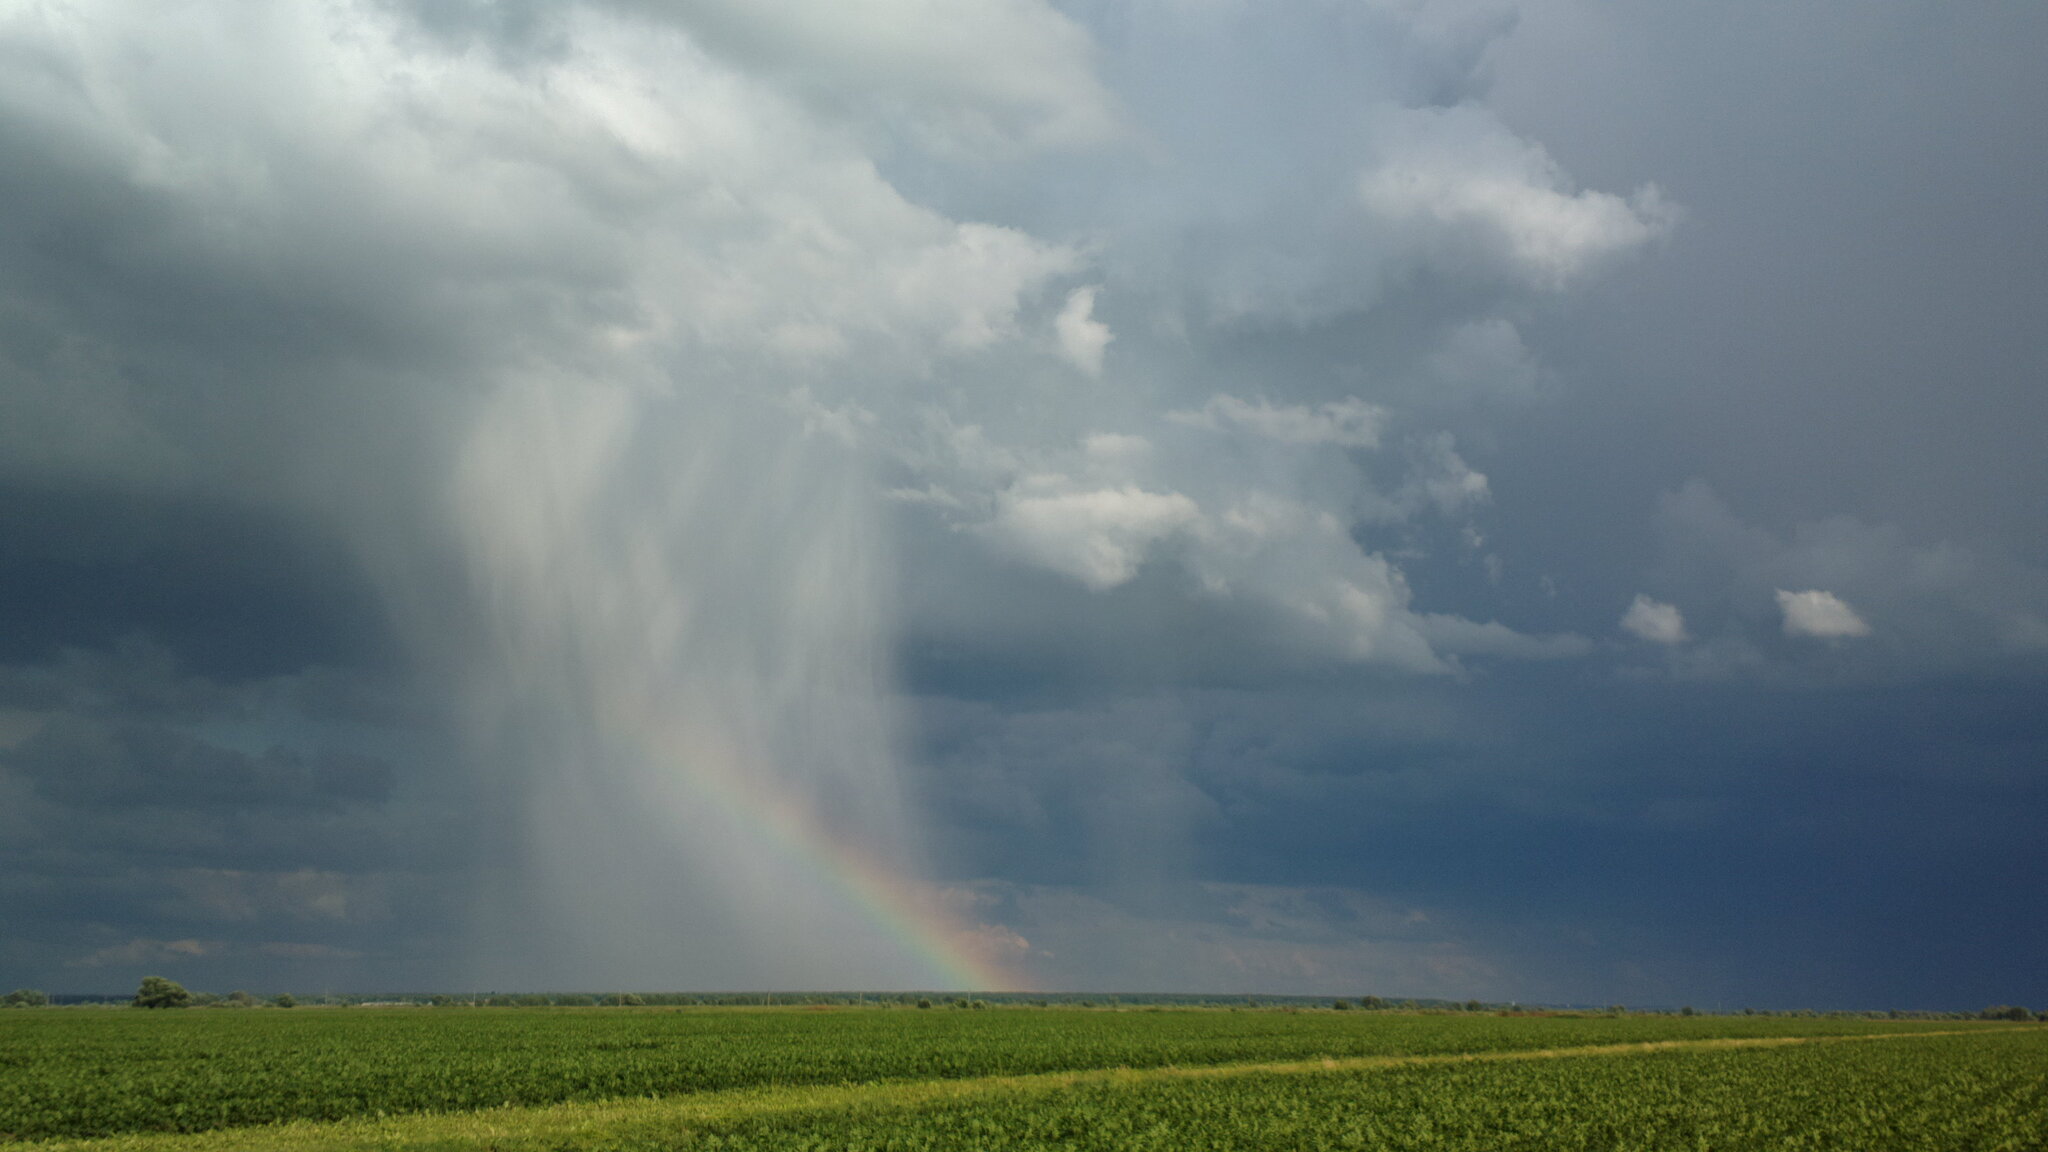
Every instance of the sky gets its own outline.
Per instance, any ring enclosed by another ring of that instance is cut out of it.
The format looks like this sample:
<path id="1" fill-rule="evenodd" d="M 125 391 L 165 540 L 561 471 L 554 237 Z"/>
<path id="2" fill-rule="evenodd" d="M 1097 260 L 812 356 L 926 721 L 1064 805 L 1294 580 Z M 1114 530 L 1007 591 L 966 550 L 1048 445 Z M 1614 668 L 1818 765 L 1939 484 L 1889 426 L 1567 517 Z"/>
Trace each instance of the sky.
<path id="1" fill-rule="evenodd" d="M 2048 349 L 2046 9 L 2035 3 L 1370 0 L 578 0 L 323 0 L 278 4 L 0 1 L 0 985 L 119 993 L 146 974 L 253 991 L 965 988 L 1419 997 L 1719 1008 L 1933 1008 L 2048 1003 L 2037 898 L 2048 877 L 2048 469 L 2040 464 Z"/>

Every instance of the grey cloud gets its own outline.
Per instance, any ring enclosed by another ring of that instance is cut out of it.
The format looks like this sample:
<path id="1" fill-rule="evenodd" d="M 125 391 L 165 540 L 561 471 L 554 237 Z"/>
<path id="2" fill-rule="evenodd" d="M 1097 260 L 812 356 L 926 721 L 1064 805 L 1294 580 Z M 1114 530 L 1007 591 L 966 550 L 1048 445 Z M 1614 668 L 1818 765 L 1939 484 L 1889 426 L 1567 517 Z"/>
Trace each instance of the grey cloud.
<path id="1" fill-rule="evenodd" d="M 39 795 L 66 806 L 154 807 L 172 809 L 208 809 L 382 801 L 391 793 L 392 768 L 372 758 L 340 752 L 322 752 L 309 757 L 275 747 L 253 754 L 227 748 L 165 728 L 126 723 L 100 726 L 61 716 L 45 722 L 34 735 L 7 753 L 6 770 L 32 783 Z"/>
<path id="2" fill-rule="evenodd" d="M 1199 885 L 1167 907 L 1120 899 L 1070 887 L 989 883 L 973 886 L 977 914 L 995 919 L 1026 943 L 1009 958 L 1034 988 L 1103 992 L 1154 990 L 1196 993 L 1337 994 L 1509 998 L 1519 993 L 1513 978 L 1466 938 L 1464 927 L 1440 920 L 1424 910 L 1342 888 L 1228 884 Z"/>
<path id="3" fill-rule="evenodd" d="M 1942 541 L 1915 544 L 1895 525 L 1872 525 L 1847 516 L 1800 524 L 1783 536 L 1744 521 L 1704 483 L 1694 481 L 1663 498 L 1655 521 L 1662 550 L 1651 583 L 1684 612 L 1702 638 L 1717 642 L 1710 652 L 1672 657 L 1695 673 L 1746 665 L 1753 674 L 1778 665 L 1795 666 L 1814 655 L 1773 641 L 1773 636 L 1867 636 L 1868 652 L 1828 651 L 1836 676 L 1922 677 L 2009 666 L 2034 652 L 2034 625 L 2048 609 L 2048 573 L 1999 555 L 1985 555 Z"/>
<path id="4" fill-rule="evenodd" d="M 223 5 L 20 11 L 0 25 L 0 556 L 0 822 L 10 966 L 38 972 L 97 955 L 96 980 L 182 954 L 199 969 L 520 979 L 809 979 L 804 941 L 845 941 L 849 972 L 906 980 L 907 961 L 745 825 L 749 803 L 811 816 L 790 844 L 928 845 L 995 953 L 1043 950 L 1051 977 L 1180 985 L 1370 981 L 1414 994 L 1680 988 L 1723 965 L 1784 989 L 1824 971 L 1873 989 L 1870 940 L 1979 973 L 2019 969 L 1886 934 L 1886 900 L 1957 928 L 1935 889 L 2032 877 L 2039 732 L 2024 704 L 2048 639 L 2032 397 L 2039 245 L 2038 12 L 1997 4 L 1932 26 L 1898 2 L 1838 13 L 1825 36 L 1791 8 L 1710 6 L 965 3 L 915 23 L 785 5 L 396 1 L 292 8 L 261 22 Z M 1777 591 L 1833 594 L 1872 627 L 1838 644 L 1785 635 Z M 1677 645 L 1605 643 L 1635 595 L 1672 608 Z M 922 734 L 901 780 L 890 735 L 899 718 Z M 1754 882 L 1758 869 L 1812 884 L 1799 900 Z"/>

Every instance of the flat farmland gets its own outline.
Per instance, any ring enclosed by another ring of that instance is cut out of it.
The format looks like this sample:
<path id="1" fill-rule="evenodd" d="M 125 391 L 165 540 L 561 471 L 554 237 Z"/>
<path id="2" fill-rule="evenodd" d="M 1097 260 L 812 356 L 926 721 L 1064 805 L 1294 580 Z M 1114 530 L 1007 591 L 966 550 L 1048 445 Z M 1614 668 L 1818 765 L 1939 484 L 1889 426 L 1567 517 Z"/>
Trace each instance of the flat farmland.
<path id="1" fill-rule="evenodd" d="M 1019 1148 L 2034 1148 L 2048 1143 L 2048 1027 L 1955 1022 L 1753 1017 L 1554 1017 L 1261 1010 L 1103 1010 L 1012 1007 L 989 1009 L 291 1009 L 206 1010 L 42 1009 L 0 1013 L 0 1142 L 87 1148 Z"/>

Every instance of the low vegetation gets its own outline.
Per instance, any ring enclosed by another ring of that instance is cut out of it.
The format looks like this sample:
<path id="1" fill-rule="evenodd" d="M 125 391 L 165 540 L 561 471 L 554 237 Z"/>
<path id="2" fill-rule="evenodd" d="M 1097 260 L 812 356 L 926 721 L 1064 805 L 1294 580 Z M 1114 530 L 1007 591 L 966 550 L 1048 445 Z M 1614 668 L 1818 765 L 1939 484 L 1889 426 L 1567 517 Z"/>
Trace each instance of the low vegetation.
<path id="1" fill-rule="evenodd" d="M 0 1141 L 233 1131 L 290 1121 L 438 1124 L 430 1119 L 603 1102 L 637 1101 L 654 1109 L 650 1123 L 673 1124 L 677 1102 L 739 1101 L 778 1093 L 797 1110 L 824 1106 L 897 1108 L 997 1085 L 1115 1068 L 1124 1076 L 1185 1076 L 1204 1069 L 1234 1070 L 1215 1098 L 1162 1082 L 1129 1099 L 1133 1117 L 1218 1107 L 1241 1109 L 1242 1078 L 1278 1064 L 1300 1065 L 1288 1091 L 1342 1095 L 1359 1087 L 1315 1086 L 1324 1072 L 1381 1076 L 1358 1062 L 1438 1061 L 1427 1075 L 1447 1074 L 1450 1060 L 1676 1041 L 1692 1044 L 1972 1031 L 1958 1040 L 1991 1045 L 1937 1050 L 2030 1055 L 2037 1088 L 2048 1031 L 2032 1024 L 1724 1016 L 1531 1016 L 1343 1011 L 976 1009 L 965 1010 L 592 1008 L 467 1011 L 332 1009 L 167 1012 L 52 1010 L 0 1014 Z M 724 1111 L 733 1140 L 767 1139 L 777 1119 L 733 1105 Z M 1109 1107 L 1098 1095 L 1044 1101 L 1045 1108 Z M 934 1113 L 917 1124 L 972 1124 L 971 1117 Z M 2032 1048 L 2001 1048 L 1994 1038 L 2018 1031 Z"/>

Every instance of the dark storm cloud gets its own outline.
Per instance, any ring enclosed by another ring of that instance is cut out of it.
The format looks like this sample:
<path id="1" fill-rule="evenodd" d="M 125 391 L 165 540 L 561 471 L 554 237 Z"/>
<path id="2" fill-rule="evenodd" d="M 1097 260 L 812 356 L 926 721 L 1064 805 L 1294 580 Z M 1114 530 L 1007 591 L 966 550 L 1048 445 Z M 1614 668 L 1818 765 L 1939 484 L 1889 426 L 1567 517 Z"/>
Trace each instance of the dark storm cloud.
<path id="1" fill-rule="evenodd" d="M 62 717 L 48 722 L 6 757 L 9 772 L 30 783 L 39 796 L 65 806 L 188 808 L 300 806 L 382 801 L 390 796 L 392 767 L 369 757 L 334 752 L 305 757 L 286 749 L 273 748 L 252 754 L 209 744 L 171 730 L 126 723 L 101 728 Z"/>
<path id="2" fill-rule="evenodd" d="M 43 478 L 0 486 L 0 596 L 9 605 L 10 625 L 0 643 L 0 660 L 30 661 L 48 658 L 62 646 L 105 650 L 138 633 L 152 636 L 190 666 L 228 679 L 281 674 L 313 664 L 388 665 L 393 642 L 381 611 L 351 556 L 332 537 L 268 511 L 199 499 L 93 485 L 66 485 Z"/>
<path id="3" fill-rule="evenodd" d="M 1069 887 L 1094 869 L 1141 882 L 1102 890 L 1130 947 L 1185 912 L 1118 853 L 1143 843 L 1143 860 L 1192 860 L 1195 874 L 1283 893 L 1328 889 L 1423 912 L 1438 926 L 1409 932 L 1493 963 L 1472 994 L 1532 1000 L 1708 1000 L 1780 1007 L 1814 1003 L 1964 1003 L 1995 995 L 2041 936 L 2000 912 L 2014 881 L 2043 867 L 2035 830 L 2048 802 L 2037 764 L 2048 751 L 2048 728 L 2027 707 L 2042 683 L 1963 681 L 1830 692 L 1521 676 L 1459 686 L 1299 685 L 1291 693 L 1188 693 L 1093 705 L 931 709 L 929 759 L 962 871 Z M 1048 970 L 1100 987 L 1107 968 L 1047 962 Z M 1117 795 L 1133 781 L 1157 802 L 1126 808 Z M 1408 984 L 1409 994 L 1448 994 L 1449 983 Z M 1355 981 L 1384 981 L 1361 954 Z"/>
<path id="4" fill-rule="evenodd" d="M 24 983 L 110 982 L 168 963 L 226 982 L 454 980 L 483 894 L 523 933 L 600 888 L 628 913 L 665 835 L 660 743 L 858 760 L 802 677 L 894 663 L 938 885 L 989 949 L 1041 984 L 1824 1006 L 2038 1001 L 2038 932 L 2001 914 L 1998 894 L 2039 887 L 2048 562 L 2038 525 L 2043 216 L 2039 6 L 1468 4 L 887 4 L 830 11 L 784 2 L 571 5 L 414 0 L 238 15 L 201 5 L 80 25 L 31 13 L 0 32 L 0 631 L 0 960 Z M 553 774 L 548 757 L 620 761 L 619 776 Z M 607 937 L 547 977 L 572 984 L 604 963 Z M 760 972 L 739 944 L 697 971 Z M 768 873 L 719 860 L 728 889 Z"/>

